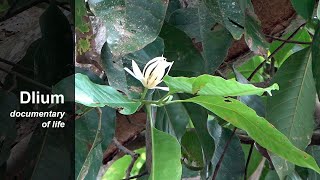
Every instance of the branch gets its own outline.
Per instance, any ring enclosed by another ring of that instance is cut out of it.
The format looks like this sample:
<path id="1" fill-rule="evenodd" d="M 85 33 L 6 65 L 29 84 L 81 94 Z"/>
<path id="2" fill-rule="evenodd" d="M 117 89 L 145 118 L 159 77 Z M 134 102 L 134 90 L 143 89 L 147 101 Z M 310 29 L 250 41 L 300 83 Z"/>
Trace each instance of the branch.
<path id="1" fill-rule="evenodd" d="M 265 36 L 274 40 L 281 41 L 287 43 L 302 44 L 311 44 L 311 42 L 304 42 L 292 40 L 283 39 L 279 37 L 275 37 L 270 35 L 265 35 Z"/>
<path id="2" fill-rule="evenodd" d="M 3 71 L 9 74 L 11 74 L 20 78 L 39 87 L 44 89 L 50 92 L 51 92 L 51 88 L 43 84 L 33 80 L 34 79 L 31 79 L 19 73 L 15 72 L 11 70 L 3 69 L 5 68 L 0 67 L 0 71 Z"/>
<path id="3" fill-rule="evenodd" d="M 247 171 L 250 160 L 253 150 L 253 148 L 254 144 L 252 143 L 250 147 L 249 153 L 247 159 L 246 166 L 245 164 L 244 180 L 248 179 L 247 178 Z"/>
<path id="4" fill-rule="evenodd" d="M 134 164 L 140 155 L 130 150 L 125 147 L 124 147 L 114 136 L 113 141 L 117 148 L 126 154 L 131 156 L 132 158 L 131 162 L 128 167 L 126 171 L 126 176 L 125 180 L 129 180 L 130 178 L 130 174 L 134 165 Z"/>
<path id="5" fill-rule="evenodd" d="M 217 176 L 219 170 L 225 154 L 231 142 L 232 138 L 234 135 L 237 128 L 234 128 L 232 133 L 227 142 L 224 148 L 221 156 L 218 162 L 217 161 L 217 165 L 216 165 L 212 179 L 213 180 L 215 180 Z"/>
<path id="6" fill-rule="evenodd" d="M 282 47 L 288 42 L 282 42 L 282 43 L 279 47 L 278 46 L 275 50 L 269 57 L 259 64 L 259 65 L 251 74 L 248 79 L 249 82 L 258 71 L 267 61 L 267 60 L 271 58 L 271 64 L 274 64 L 275 59 L 272 59 L 273 56 L 281 49 L 282 49 Z M 286 40 L 287 41 L 294 37 L 297 34 L 301 27 L 302 27 L 307 23 L 304 23 L 300 25 Z M 272 69 L 274 68 L 272 67 L 271 67 Z"/>

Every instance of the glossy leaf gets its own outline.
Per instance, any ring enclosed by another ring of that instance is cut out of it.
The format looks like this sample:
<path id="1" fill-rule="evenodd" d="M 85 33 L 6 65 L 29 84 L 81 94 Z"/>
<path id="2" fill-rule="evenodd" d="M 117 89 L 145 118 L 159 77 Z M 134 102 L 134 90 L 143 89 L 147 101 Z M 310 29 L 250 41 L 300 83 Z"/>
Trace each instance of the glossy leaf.
<path id="1" fill-rule="evenodd" d="M 242 84 L 238 82 L 233 79 L 229 80 L 226 80 L 222 78 L 217 76 L 213 76 L 205 74 L 194 78 L 179 77 L 175 77 L 165 76 L 164 81 L 169 88 L 171 93 L 180 92 L 184 92 L 192 94 L 202 95 L 219 96 L 233 96 L 252 95 L 254 94 L 261 95 L 265 92 L 271 93 L 272 90 L 278 90 L 278 85 L 274 84 L 267 88 L 262 88 L 256 87 L 250 84 Z"/>
<path id="2" fill-rule="evenodd" d="M 248 46 L 256 55 L 267 56 L 267 54 L 269 46 L 265 38 L 260 29 L 260 22 L 258 18 L 254 13 L 253 10 L 251 10 L 247 9 L 245 15 L 246 13 L 245 20 L 245 39 L 246 43 Z"/>
<path id="3" fill-rule="evenodd" d="M 278 83 L 280 87 L 280 91 L 275 91 L 273 96 L 267 98 L 267 119 L 281 132 L 288 137 L 288 138 L 298 149 L 304 150 L 310 142 L 314 127 L 314 115 L 316 92 L 312 74 L 312 69 L 311 65 L 312 61 L 311 56 L 310 49 L 305 49 L 290 56 L 284 63 L 278 71 L 273 79 L 272 83 Z M 278 173 L 281 178 L 294 172 L 294 166 L 283 160 L 278 157 L 272 156 L 272 160 L 276 161 L 274 164 Z"/>
<path id="4" fill-rule="evenodd" d="M 3 165 L 7 160 L 9 156 L 11 151 L 11 147 L 15 140 L 17 134 L 16 129 L 15 117 L 10 117 L 11 112 L 15 111 L 13 110 L 19 111 L 19 103 L 17 98 L 13 93 L 4 91 L 5 90 L 0 89 L 0 120 L 1 118 L 0 125 L 1 130 L 0 133 L 1 141 L 0 161 L 0 165 Z"/>
<path id="5" fill-rule="evenodd" d="M 195 76 L 204 73 L 205 69 L 204 65 L 204 61 L 200 53 L 194 46 L 190 38 L 182 31 L 172 25 L 164 24 L 160 36 L 164 41 L 165 50 L 164 55 L 169 61 L 174 61 L 173 67 L 170 72 L 171 75 L 178 76 Z"/>
<path id="6" fill-rule="evenodd" d="M 180 180 L 181 178 L 182 170 L 182 166 L 180 161 L 181 155 L 181 151 L 180 146 L 177 140 L 172 136 L 168 134 L 158 130 L 154 128 L 153 127 L 151 131 L 152 135 L 152 166 L 151 175 L 149 176 L 149 180 L 167 179 L 174 180 Z"/>
<path id="7" fill-rule="evenodd" d="M 244 15 L 242 11 L 241 10 L 239 2 L 235 0 L 205 0 L 204 2 L 212 14 L 215 20 L 226 27 L 230 32 L 232 35 L 234 39 L 240 39 L 242 35 L 243 31 L 243 29 L 233 24 L 230 20 L 230 19 L 235 22 L 239 24 L 244 24 Z"/>
<path id="8" fill-rule="evenodd" d="M 227 55 L 229 47 L 230 47 L 233 41 L 233 38 L 226 28 L 216 23 L 220 20 L 215 19 L 203 2 L 200 3 L 198 10 L 199 17 L 200 31 L 203 53 L 202 52 L 205 62 L 206 72 L 210 74 L 216 71 L 223 62 Z M 226 2 L 229 3 L 233 4 L 230 2 Z M 228 7 L 231 8 L 233 7 Z"/>
<path id="9" fill-rule="evenodd" d="M 240 179 L 244 176 L 245 164 L 245 159 L 244 154 L 241 147 L 240 141 L 237 136 L 235 136 L 231 137 L 232 133 L 232 131 L 228 129 L 224 128 L 221 127 L 216 120 L 211 120 L 209 121 L 208 122 L 208 130 L 210 134 L 213 138 L 215 143 L 215 150 L 214 155 L 212 159 L 212 163 L 214 167 L 216 166 L 218 162 L 222 155 L 226 145 L 230 138 L 232 138 L 229 145 L 227 150 L 225 152 L 224 157 L 220 166 L 216 179 Z"/>
<path id="10" fill-rule="evenodd" d="M 103 1 L 88 0 L 90 7 L 95 15 L 103 20 L 106 28 L 107 42 L 112 52 L 115 56 L 120 57 L 124 55 L 141 49 L 156 39 L 161 29 L 166 14 L 166 10 L 168 5 L 168 1 L 159 0 L 155 0 L 151 2 L 144 0 L 134 0 L 127 2 L 124 0 L 101 0 Z"/>
<path id="11" fill-rule="evenodd" d="M 263 118 L 258 116 L 255 111 L 249 108 L 245 105 L 235 99 L 211 96 L 198 96 L 193 98 L 185 100 L 185 102 L 191 102 L 196 103 L 204 107 L 223 119 L 229 122 L 233 125 L 237 127 L 246 131 L 250 137 L 263 147 L 269 151 L 295 164 L 300 166 L 309 168 L 314 170 L 320 173 L 320 169 L 317 165 L 314 159 L 308 154 L 300 150 L 293 145 L 286 136 L 282 134 L 267 121 Z"/>
<path id="12" fill-rule="evenodd" d="M 306 151 L 316 159 L 318 166 L 320 166 L 320 147 L 319 145 L 315 145 L 313 146 L 309 146 Z M 313 180 L 319 180 L 320 178 L 320 173 L 314 172 L 316 171 L 308 170 L 309 171 L 308 175 L 308 179 Z"/>
<path id="13" fill-rule="evenodd" d="M 305 1 L 297 0 L 291 0 L 291 2 L 294 8 L 297 12 L 300 15 L 305 19 L 307 20 L 310 19 L 313 13 L 315 1 L 313 0 L 303 0 Z"/>
<path id="14" fill-rule="evenodd" d="M 318 93 L 318 98 L 320 99 L 320 63 L 320 20 L 318 20 L 317 25 L 317 27 L 313 38 L 312 47 L 311 52 L 312 50 L 312 66 L 313 76 L 315 80 L 317 93 Z"/>

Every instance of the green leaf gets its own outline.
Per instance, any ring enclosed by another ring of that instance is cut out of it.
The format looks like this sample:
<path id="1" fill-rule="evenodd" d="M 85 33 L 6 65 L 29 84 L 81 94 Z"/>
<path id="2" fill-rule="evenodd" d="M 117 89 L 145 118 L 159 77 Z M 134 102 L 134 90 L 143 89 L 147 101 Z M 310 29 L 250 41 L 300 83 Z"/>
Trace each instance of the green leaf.
<path id="1" fill-rule="evenodd" d="M 133 53 L 128 54 L 125 56 L 120 58 L 113 56 L 109 48 L 107 43 L 105 43 L 101 51 L 101 57 L 102 65 L 107 75 L 108 81 L 110 86 L 125 93 L 130 97 L 135 98 L 139 98 L 144 88 L 141 82 L 136 79 L 124 70 L 124 66 L 132 70 L 132 60 L 136 61 L 141 70 L 147 63 L 147 62 L 155 57 L 163 55 L 164 49 L 164 44 L 162 38 L 157 38 L 156 40 L 148 45 L 142 49 Z"/>
<path id="2" fill-rule="evenodd" d="M 312 74 L 312 69 L 311 65 L 312 61 L 311 57 L 310 48 L 298 52 L 290 56 L 287 61 L 285 61 L 274 77 L 272 82 L 279 84 L 281 90 L 274 92 L 273 96 L 267 98 L 267 113 L 266 117 L 269 121 L 272 124 L 281 132 L 288 137 L 288 138 L 298 149 L 304 150 L 310 142 L 314 127 L 314 115 L 316 92 Z M 276 161 L 274 164 L 280 178 L 293 173 L 295 167 L 279 157 L 271 156 L 272 160 Z"/>
<path id="3" fill-rule="evenodd" d="M 320 2 L 318 2 L 317 11 L 317 16 L 320 21 Z"/>
<path id="4" fill-rule="evenodd" d="M 174 104 L 171 104 L 166 106 L 160 107 L 157 108 L 156 117 L 156 126 L 158 129 L 168 133 L 175 137 L 180 141 L 181 137 L 185 134 L 187 124 L 188 124 L 190 118 L 188 113 L 182 103 L 178 103 Z M 157 89 L 154 93 L 154 97 L 157 97 L 154 99 L 159 99 L 165 95 L 165 92 L 161 92 Z M 174 94 L 173 99 L 177 99 L 179 98 L 176 94 L 175 96 Z"/>
<path id="5" fill-rule="evenodd" d="M 318 97 L 320 100 L 320 39 L 320 20 L 318 20 L 317 25 L 317 27 L 314 35 L 311 49 L 312 53 L 312 66 L 313 76 L 315 80 L 317 93 L 318 93 Z"/>
<path id="6" fill-rule="evenodd" d="M 166 10 L 168 5 L 168 1 L 159 0 L 155 0 L 151 3 L 146 0 L 135 0 L 128 2 L 124 0 L 106 0 L 98 1 L 90 0 L 89 3 L 90 7 L 95 15 L 103 20 L 106 28 L 107 42 L 111 50 L 114 55 L 119 57 L 129 53 L 134 52 L 141 49 L 156 39 L 161 29 L 166 14 Z"/>
<path id="7" fill-rule="evenodd" d="M 215 19 L 203 2 L 201 1 L 198 9 L 200 29 L 200 32 L 202 43 L 203 52 L 202 52 L 205 62 L 206 72 L 210 74 L 216 71 L 223 62 L 227 55 L 229 47 L 230 47 L 233 41 L 233 37 L 228 31 L 228 30 L 221 25 L 216 23 L 220 20 Z"/>
<path id="8" fill-rule="evenodd" d="M 95 109 L 85 114 L 80 118 L 76 120 L 75 125 L 75 174 L 77 180 L 81 180 L 85 178 L 88 179 L 94 179 L 97 175 L 99 171 L 101 165 L 101 161 L 103 154 L 101 146 L 102 138 L 102 112 L 97 112 L 99 110 Z"/>
<path id="9" fill-rule="evenodd" d="M 118 108 L 119 112 L 126 115 L 135 113 L 141 103 L 140 102 L 132 101 L 122 94 L 115 89 L 109 86 L 96 84 L 90 81 L 90 79 L 85 75 L 77 73 L 73 76 L 69 76 L 69 77 L 63 80 L 53 87 L 53 92 L 56 94 L 64 94 L 65 100 L 72 101 L 91 107 L 100 107 L 109 106 L 113 108 Z M 75 90 L 74 94 L 69 92 L 68 88 L 71 83 L 75 83 Z"/>
<path id="10" fill-rule="evenodd" d="M 263 158 L 261 154 L 259 152 L 254 146 L 252 152 L 250 159 L 249 164 L 247 168 L 247 177 L 249 177 L 254 173 L 261 162 Z M 249 154 L 251 144 L 242 144 L 242 150 L 244 151 L 246 159 L 244 160 L 247 162 Z"/>
<path id="11" fill-rule="evenodd" d="M 149 180 L 158 180 L 162 179 L 179 180 L 181 179 L 182 171 L 182 166 L 180 161 L 181 155 L 181 148 L 178 141 L 172 136 L 168 134 L 158 130 L 154 128 L 151 129 L 152 137 L 152 171 Z"/>
<path id="12" fill-rule="evenodd" d="M 215 143 L 215 150 L 214 155 L 212 159 L 212 163 L 215 168 L 216 165 L 224 152 L 224 157 L 217 175 L 216 179 L 240 179 L 244 176 L 245 164 L 245 159 L 244 154 L 241 147 L 240 141 L 237 136 L 233 136 L 231 140 L 227 150 L 223 152 L 225 148 L 226 144 L 232 136 L 232 131 L 228 129 L 221 127 L 216 120 L 209 120 L 208 123 L 208 130 L 210 134 L 213 138 Z"/>
<path id="13" fill-rule="evenodd" d="M 182 92 L 193 94 L 201 95 L 220 96 L 235 96 L 252 95 L 254 94 L 261 95 L 265 92 L 271 93 L 272 90 L 278 90 L 278 85 L 274 84 L 267 88 L 259 88 L 254 86 L 250 84 L 242 84 L 238 82 L 233 79 L 229 80 L 226 80 L 222 78 L 217 76 L 213 76 L 205 74 L 194 78 L 179 77 L 175 77 L 165 76 L 164 81 L 169 88 L 171 93 Z"/>
<path id="14" fill-rule="evenodd" d="M 0 132 L 1 141 L 0 139 L 1 146 L 0 157 L 0 166 L 4 164 L 7 160 L 10 154 L 12 145 L 14 142 L 17 134 L 16 129 L 16 125 L 15 120 L 16 118 L 10 116 L 10 113 L 14 111 L 15 110 L 19 111 L 19 103 L 17 98 L 13 93 L 4 91 L 5 90 L 0 89 L 0 119 L 1 119 L 0 123 L 0 127 L 2 130 Z"/>
<path id="15" fill-rule="evenodd" d="M 317 165 L 314 159 L 308 154 L 300 150 L 293 145 L 286 136 L 282 134 L 271 124 L 263 118 L 258 116 L 255 111 L 249 108 L 245 105 L 235 99 L 211 96 L 198 96 L 190 99 L 184 100 L 184 102 L 191 102 L 196 103 L 204 107 L 230 123 L 235 126 L 246 131 L 250 137 L 254 139 L 257 143 L 271 152 L 278 155 L 283 158 L 297 165 L 315 170 L 315 171 L 320 173 L 320 169 Z"/>
<path id="16" fill-rule="evenodd" d="M 188 129 L 181 139 L 182 152 L 183 162 L 189 169 L 196 170 L 201 170 L 204 166 L 204 161 L 201 144 L 198 138 L 198 137 L 197 133 L 195 129 Z"/>
<path id="17" fill-rule="evenodd" d="M 164 56 L 170 61 L 175 61 L 170 72 L 171 75 L 180 76 L 194 76 L 198 75 L 203 74 L 205 69 L 204 65 L 204 61 L 201 55 L 194 46 L 190 38 L 183 32 L 177 28 L 168 24 L 164 24 L 164 25 L 161 31 L 160 36 L 164 41 L 165 49 Z"/>
<path id="18" fill-rule="evenodd" d="M 252 51 L 257 55 L 266 56 L 268 51 L 269 45 L 265 39 L 264 35 L 262 34 L 260 26 L 260 22 L 258 18 L 254 13 L 253 10 L 251 10 L 247 9 L 245 15 L 246 13 L 245 20 L 245 39 L 246 43 L 251 50 Z"/>
<path id="19" fill-rule="evenodd" d="M 303 0 L 305 1 L 297 0 L 291 0 L 291 2 L 294 8 L 300 16 L 301 15 L 304 19 L 309 20 L 311 18 L 313 13 L 315 2 L 314 0 Z"/>
<path id="20" fill-rule="evenodd" d="M 320 166 L 320 147 L 319 145 L 315 145 L 313 146 L 309 146 L 306 151 L 309 153 L 316 159 L 318 166 Z M 320 174 L 312 170 L 307 170 L 309 171 L 308 180 L 319 180 L 320 178 Z"/>
<path id="21" fill-rule="evenodd" d="M 230 32 L 232 34 L 233 38 L 238 40 L 242 37 L 243 29 L 239 27 L 234 25 L 230 20 L 230 19 L 235 22 L 239 24 L 244 24 L 244 15 L 237 0 L 205 0 L 204 2 L 212 14 L 215 20 L 226 27 Z"/>

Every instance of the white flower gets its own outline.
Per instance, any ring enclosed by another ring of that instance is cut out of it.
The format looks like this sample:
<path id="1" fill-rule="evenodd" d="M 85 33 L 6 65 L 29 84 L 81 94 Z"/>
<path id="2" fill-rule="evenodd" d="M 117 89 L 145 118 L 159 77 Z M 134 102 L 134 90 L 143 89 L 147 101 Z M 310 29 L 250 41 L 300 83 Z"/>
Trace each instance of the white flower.
<path id="1" fill-rule="evenodd" d="M 143 70 L 143 72 L 141 72 L 138 66 L 134 60 L 132 60 L 132 66 L 133 72 L 129 69 L 128 68 L 124 68 L 124 69 L 143 84 L 143 86 L 149 89 L 159 89 L 167 91 L 169 91 L 169 87 L 158 87 L 157 85 L 161 83 L 163 81 L 163 77 L 168 74 L 172 66 L 173 62 L 167 62 L 165 57 L 155 57 L 146 64 Z"/>

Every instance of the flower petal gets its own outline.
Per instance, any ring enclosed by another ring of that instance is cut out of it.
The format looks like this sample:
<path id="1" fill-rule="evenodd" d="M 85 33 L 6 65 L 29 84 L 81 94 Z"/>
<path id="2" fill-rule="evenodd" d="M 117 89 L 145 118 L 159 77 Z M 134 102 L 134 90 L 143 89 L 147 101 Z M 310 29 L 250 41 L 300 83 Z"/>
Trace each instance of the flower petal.
<path id="1" fill-rule="evenodd" d="M 133 59 L 132 61 L 132 68 L 135 75 L 137 79 L 139 79 L 141 82 L 143 80 L 143 76 L 142 73 L 139 68 L 137 64 Z"/>
<path id="2" fill-rule="evenodd" d="M 140 81 L 141 81 L 131 70 L 125 67 L 124 70 L 126 71 L 135 78 L 139 80 Z"/>
<path id="3" fill-rule="evenodd" d="M 159 90 L 169 91 L 169 87 L 160 87 L 156 86 L 152 89 L 161 89 Z"/>
<path id="4" fill-rule="evenodd" d="M 143 70 L 143 75 L 145 76 L 146 69 L 147 69 L 150 64 L 160 60 L 164 60 L 167 58 L 161 57 L 156 57 L 152 59 L 145 65 L 145 66 Z"/>

